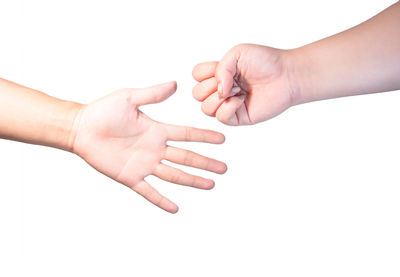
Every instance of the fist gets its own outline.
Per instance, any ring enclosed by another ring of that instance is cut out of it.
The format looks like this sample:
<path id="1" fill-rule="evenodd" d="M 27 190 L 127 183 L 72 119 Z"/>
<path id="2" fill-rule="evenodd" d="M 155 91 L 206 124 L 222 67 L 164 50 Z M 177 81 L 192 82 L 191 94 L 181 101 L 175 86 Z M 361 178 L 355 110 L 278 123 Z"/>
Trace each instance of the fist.
<path id="1" fill-rule="evenodd" d="M 213 116 L 223 123 L 229 125 L 246 125 L 253 124 L 267 120 L 279 114 L 294 104 L 295 100 L 295 95 L 291 80 L 291 67 L 289 51 L 257 45 L 243 44 L 234 47 L 218 62 L 207 62 L 196 65 L 193 70 L 193 78 L 199 82 L 193 89 L 193 95 L 195 99 L 202 102 L 202 111 L 209 116 Z"/>

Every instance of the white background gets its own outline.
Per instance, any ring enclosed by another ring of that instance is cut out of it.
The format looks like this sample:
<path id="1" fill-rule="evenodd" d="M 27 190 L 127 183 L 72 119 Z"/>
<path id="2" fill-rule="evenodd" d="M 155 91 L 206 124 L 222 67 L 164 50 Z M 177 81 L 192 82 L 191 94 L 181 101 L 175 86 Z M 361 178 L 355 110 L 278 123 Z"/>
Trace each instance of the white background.
<path id="1" fill-rule="evenodd" d="M 217 60 L 235 44 L 249 42 L 283 48 L 297 47 L 356 25 L 382 10 L 395 1 L 248 1 L 53 1 L 0 1 L 0 76 L 61 98 L 87 103 L 121 87 L 143 87 L 170 80 L 178 80 L 178 92 L 164 103 L 146 107 L 144 111 L 156 120 L 219 130 L 227 136 L 226 143 L 222 146 L 176 143 L 181 146 L 225 161 L 230 169 L 224 176 L 201 173 L 216 180 L 216 188 L 211 191 L 201 191 L 169 184 L 152 177 L 148 181 L 180 205 L 179 214 L 170 215 L 151 205 L 127 188 L 101 175 L 79 158 L 63 151 L 0 140 L 0 276 L 338 276 L 400 276 L 400 170 L 399 92 L 353 97 L 306 104 L 292 108 L 273 120 L 251 127 L 227 127 L 201 113 L 200 104 L 191 97 L 191 88 L 195 83 L 191 77 L 192 66 L 202 61 Z"/>

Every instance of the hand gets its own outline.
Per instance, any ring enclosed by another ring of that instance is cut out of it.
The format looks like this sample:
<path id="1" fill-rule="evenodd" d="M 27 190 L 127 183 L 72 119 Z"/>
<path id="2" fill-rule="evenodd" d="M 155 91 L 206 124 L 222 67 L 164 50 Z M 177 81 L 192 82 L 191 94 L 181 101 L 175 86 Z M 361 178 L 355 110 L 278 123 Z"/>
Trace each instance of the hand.
<path id="1" fill-rule="evenodd" d="M 147 104 L 162 102 L 174 93 L 176 89 L 176 82 L 171 82 L 164 84 L 144 89 L 125 89 L 119 90 L 83 108 L 77 117 L 74 129 L 76 134 L 73 145 L 73 152 L 79 155 L 98 171 L 119 182 L 129 187 L 157 206 L 169 212 L 174 213 L 178 211 L 178 206 L 163 196 L 144 180 L 146 176 L 153 175 L 161 179 L 178 184 L 204 189 L 211 189 L 214 185 L 214 181 L 200 177 L 191 175 L 162 163 L 162 159 L 175 163 L 198 168 L 222 174 L 228 169 L 225 164 L 219 161 L 202 156 L 192 152 L 166 145 L 168 140 L 179 141 L 194 141 L 218 144 L 223 143 L 225 138 L 222 134 L 207 130 L 170 125 L 154 121 L 139 110 L 139 106 Z"/>
<path id="2" fill-rule="evenodd" d="M 290 81 L 290 68 L 287 57 L 287 51 L 256 45 L 243 44 L 234 47 L 224 56 L 220 62 L 209 62 L 198 64 L 193 71 L 193 76 L 199 83 L 193 89 L 193 94 L 194 98 L 202 102 L 202 109 L 204 113 L 210 116 L 215 116 L 220 121 L 228 125 L 243 125 L 254 124 L 271 118 L 279 114 L 294 104 L 294 91 Z"/>

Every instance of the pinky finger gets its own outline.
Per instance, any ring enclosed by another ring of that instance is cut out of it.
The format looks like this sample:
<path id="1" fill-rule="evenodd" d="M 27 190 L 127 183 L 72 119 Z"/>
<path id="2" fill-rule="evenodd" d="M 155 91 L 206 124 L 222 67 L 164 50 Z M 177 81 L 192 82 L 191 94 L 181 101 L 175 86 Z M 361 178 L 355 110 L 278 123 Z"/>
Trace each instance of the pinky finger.
<path id="1" fill-rule="evenodd" d="M 168 212 L 172 213 L 176 213 L 179 209 L 177 205 L 162 195 L 155 189 L 149 184 L 146 181 L 142 180 L 142 181 L 131 187 L 134 191 L 141 195 L 150 202 L 162 209 Z"/>
<path id="2" fill-rule="evenodd" d="M 231 97 L 224 101 L 218 109 L 216 113 L 216 118 L 221 122 L 228 125 L 236 126 L 241 124 L 241 121 L 236 112 L 241 106 L 244 102 L 246 96 L 245 95 L 241 95 L 239 96 L 235 96 Z"/>

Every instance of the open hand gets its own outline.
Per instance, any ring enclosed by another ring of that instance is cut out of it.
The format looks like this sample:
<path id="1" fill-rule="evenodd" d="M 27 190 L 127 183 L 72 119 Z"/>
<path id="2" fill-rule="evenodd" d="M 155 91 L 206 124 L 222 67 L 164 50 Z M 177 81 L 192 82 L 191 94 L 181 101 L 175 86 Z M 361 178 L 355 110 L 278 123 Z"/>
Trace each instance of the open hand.
<path id="1" fill-rule="evenodd" d="M 162 160 L 206 170 L 221 174 L 225 172 L 227 168 L 225 164 L 219 161 L 202 156 L 196 153 L 167 145 L 167 140 L 178 141 L 193 141 L 219 144 L 224 142 L 225 138 L 221 133 L 188 127 L 176 126 L 157 122 L 151 119 L 138 109 L 142 105 L 162 102 L 176 91 L 176 82 L 171 82 L 144 89 L 121 89 L 89 105 L 83 107 L 76 120 L 75 129 L 76 134 L 73 146 L 73 152 L 79 155 L 97 170 L 115 180 L 129 187 L 157 206 L 169 212 L 174 213 L 178 211 L 178 206 L 163 196 L 149 184 L 145 181 L 145 177 L 152 175 L 173 183 L 204 189 L 211 189 L 214 185 L 214 181 L 200 177 L 194 176 L 162 163 Z"/>
<path id="2" fill-rule="evenodd" d="M 199 83 L 193 89 L 193 94 L 194 98 L 202 102 L 202 109 L 204 113 L 210 116 L 214 116 L 220 121 L 228 125 L 243 125 L 254 124 L 271 118 L 279 114 L 294 104 L 294 97 L 293 88 L 290 82 L 290 65 L 287 58 L 287 51 L 272 48 L 258 45 L 243 44 L 234 47 L 224 56 L 220 62 L 207 62 L 196 65 L 193 70 L 193 76 Z"/>

